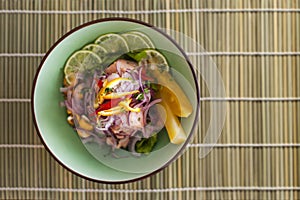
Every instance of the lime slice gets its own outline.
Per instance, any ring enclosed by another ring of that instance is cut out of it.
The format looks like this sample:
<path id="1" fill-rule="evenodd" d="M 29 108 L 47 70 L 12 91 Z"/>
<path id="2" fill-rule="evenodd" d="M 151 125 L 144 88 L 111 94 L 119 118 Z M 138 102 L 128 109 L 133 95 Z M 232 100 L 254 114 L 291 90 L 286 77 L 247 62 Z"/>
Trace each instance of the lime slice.
<path id="1" fill-rule="evenodd" d="M 115 54 L 121 55 L 128 52 L 129 50 L 128 46 L 125 39 L 121 36 L 117 34 L 111 33 L 107 34 L 105 34 L 100 36 L 100 37 L 95 40 L 95 44 L 99 44 L 100 45 L 110 53 Z"/>
<path id="2" fill-rule="evenodd" d="M 107 52 L 107 51 L 103 46 L 95 44 L 90 44 L 86 45 L 84 48 L 83 46 L 83 50 L 86 50 L 91 51 L 95 53 L 102 59 L 106 56 Z"/>
<path id="3" fill-rule="evenodd" d="M 93 69 L 100 66 L 101 62 L 102 62 L 101 58 L 91 51 L 85 50 L 80 50 L 71 55 L 67 62 L 66 63 L 64 69 L 65 78 L 68 83 L 71 84 L 75 81 L 76 75 L 77 72 L 87 70 Z"/>
<path id="4" fill-rule="evenodd" d="M 152 42 L 149 37 L 145 34 L 141 32 L 137 31 L 129 31 L 131 32 L 127 32 L 127 34 L 133 34 L 138 35 L 143 38 L 144 41 L 148 44 L 149 48 L 155 48 Z"/>
<path id="5" fill-rule="evenodd" d="M 131 52 L 140 50 L 140 51 L 144 49 L 149 49 L 150 47 L 144 39 L 140 36 L 136 34 L 127 33 L 123 33 L 125 34 L 120 35 L 124 37 L 129 47 L 129 49 Z"/>
<path id="6" fill-rule="evenodd" d="M 169 66 L 167 61 L 165 57 L 159 52 L 155 50 L 145 50 L 135 56 L 139 59 L 140 59 L 139 64 L 140 65 L 145 65 L 149 67 L 151 68 L 149 69 L 158 69 L 161 71 L 169 71 Z"/>

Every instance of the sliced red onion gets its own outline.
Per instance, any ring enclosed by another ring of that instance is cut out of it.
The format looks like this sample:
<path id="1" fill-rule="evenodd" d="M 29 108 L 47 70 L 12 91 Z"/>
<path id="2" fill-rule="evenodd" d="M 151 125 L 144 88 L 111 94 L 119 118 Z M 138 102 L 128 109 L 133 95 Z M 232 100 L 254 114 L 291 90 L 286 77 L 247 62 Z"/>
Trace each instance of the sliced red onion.
<path id="1" fill-rule="evenodd" d="M 98 125 L 96 127 L 97 130 L 102 131 L 108 131 L 109 128 L 115 120 L 114 117 L 115 116 L 110 116 L 104 119 L 98 119 Z M 103 127 L 102 124 L 105 124 Z"/>
<path id="2" fill-rule="evenodd" d="M 86 92 L 84 95 L 83 103 L 84 113 L 87 114 L 88 112 L 89 101 L 91 97 L 89 93 L 90 92 Z"/>
<path id="3" fill-rule="evenodd" d="M 153 106 L 153 105 L 158 103 L 161 102 L 161 99 L 156 99 L 154 100 L 147 105 L 143 108 L 144 110 L 144 120 L 146 120 L 146 117 L 151 106 Z M 146 121 L 143 122 L 146 124 Z"/>
<path id="4" fill-rule="evenodd" d="M 72 90 L 68 90 L 67 95 L 67 101 L 71 103 L 72 101 Z"/>
<path id="5" fill-rule="evenodd" d="M 139 75 L 137 71 L 135 70 L 129 70 L 126 72 L 130 73 L 131 76 L 133 80 L 138 80 L 139 79 Z"/>
<path id="6" fill-rule="evenodd" d="M 139 80 L 138 78 L 140 87 L 141 88 L 144 94 L 145 94 L 144 90 L 143 86 L 144 88 L 142 81 L 142 74 L 141 76 L 142 72 L 142 69 L 144 68 L 140 67 L 139 72 Z"/>
<path id="7" fill-rule="evenodd" d="M 154 108 L 152 104 L 152 106 L 148 110 L 148 115 L 150 119 L 150 123 L 149 123 L 144 127 L 143 131 L 143 135 L 145 138 L 149 138 L 150 137 L 154 134 L 159 132 L 164 127 L 166 119 L 166 114 L 164 108 L 160 105 L 156 105 Z"/>
<path id="8" fill-rule="evenodd" d="M 84 109 L 82 103 L 83 102 L 79 99 L 75 98 L 73 98 L 72 104 L 72 108 L 75 113 L 80 115 L 84 113 Z"/>
<path id="9" fill-rule="evenodd" d="M 61 87 L 60 90 L 61 93 L 65 93 L 73 88 L 70 86 L 67 87 Z"/>
<path id="10" fill-rule="evenodd" d="M 70 110 L 73 114 L 73 110 L 71 104 L 70 105 L 69 101 L 65 100 L 64 103 L 64 104 L 68 110 Z"/>
<path id="11" fill-rule="evenodd" d="M 97 126 L 94 127 L 96 133 L 100 135 L 106 136 L 106 135 L 105 131 L 109 131 L 105 129 Z"/>

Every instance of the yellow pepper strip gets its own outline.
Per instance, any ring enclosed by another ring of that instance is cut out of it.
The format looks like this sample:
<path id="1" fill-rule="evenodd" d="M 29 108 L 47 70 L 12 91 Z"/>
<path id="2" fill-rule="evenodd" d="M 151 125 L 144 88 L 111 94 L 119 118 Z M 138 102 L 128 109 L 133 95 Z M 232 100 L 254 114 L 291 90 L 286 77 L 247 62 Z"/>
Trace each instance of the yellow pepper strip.
<path id="1" fill-rule="evenodd" d="M 112 108 L 98 112 L 98 115 L 101 116 L 109 116 L 119 114 L 123 112 L 123 111 L 140 112 L 140 108 L 133 108 L 129 106 L 129 105 L 131 101 L 131 99 L 127 99 L 123 101 L 122 101 L 118 104 L 119 105 Z"/>
<path id="2" fill-rule="evenodd" d="M 119 105 L 122 106 L 127 110 L 133 112 L 140 112 L 140 108 L 133 108 L 129 106 L 129 105 L 131 101 L 131 99 L 127 99 L 125 100 L 120 102 Z"/>
<path id="3" fill-rule="evenodd" d="M 104 100 L 103 96 L 100 95 L 100 93 L 98 93 L 97 98 L 97 103 L 95 105 L 102 104 Z M 95 107 L 96 106 L 94 106 L 94 107 Z"/>
<path id="4" fill-rule="evenodd" d="M 115 99 L 123 97 L 129 95 L 134 94 L 139 92 L 139 90 L 135 90 L 127 92 L 111 93 L 104 96 L 103 95 L 103 99 Z"/>
<path id="5" fill-rule="evenodd" d="M 115 107 L 105 110 L 98 112 L 98 115 L 101 116 L 109 116 L 119 114 L 123 112 L 124 110 L 122 106 L 115 106 Z"/>
<path id="6" fill-rule="evenodd" d="M 104 82 L 103 81 L 103 86 L 100 90 L 97 96 L 98 104 L 102 104 L 104 100 L 104 99 L 108 99 L 117 98 L 128 95 L 128 94 L 119 94 L 121 96 L 118 96 L 118 94 L 112 94 L 111 96 L 113 97 L 109 97 L 104 98 L 104 96 L 108 96 L 106 94 L 106 89 L 111 89 L 118 85 L 120 82 L 125 81 L 132 81 L 131 79 L 127 78 L 117 78 L 115 79 L 114 79 L 109 82 L 108 83 L 106 78 Z M 130 94 L 132 94 L 137 93 L 135 92 L 131 93 Z"/>
<path id="7" fill-rule="evenodd" d="M 108 82 L 108 81 L 109 80 L 105 79 L 102 85 L 102 87 L 106 87 L 106 86 Z"/>

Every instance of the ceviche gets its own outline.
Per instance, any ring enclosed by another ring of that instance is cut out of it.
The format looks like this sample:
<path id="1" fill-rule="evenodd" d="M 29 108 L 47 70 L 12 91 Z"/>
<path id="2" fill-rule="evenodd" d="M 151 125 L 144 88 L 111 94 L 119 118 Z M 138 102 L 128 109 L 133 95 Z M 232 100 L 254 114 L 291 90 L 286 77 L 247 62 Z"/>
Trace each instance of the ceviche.
<path id="1" fill-rule="evenodd" d="M 158 140 L 157 134 L 164 128 L 166 128 L 171 143 L 180 144 L 186 140 L 186 134 L 181 126 L 180 121 L 180 117 L 188 117 L 192 112 L 192 107 L 188 99 L 185 94 L 169 72 L 169 66 L 166 59 L 154 46 L 152 42 L 144 33 L 135 31 L 124 33 L 113 33 L 102 35 L 93 43 L 86 45 L 80 50 L 72 54 L 64 66 L 64 79 L 63 87 L 60 89 L 63 94 L 65 99 L 63 103 L 68 114 L 67 121 L 77 132 L 83 142 L 91 142 L 104 143 L 112 147 L 112 149 L 125 149 L 135 154 L 151 152 Z"/>

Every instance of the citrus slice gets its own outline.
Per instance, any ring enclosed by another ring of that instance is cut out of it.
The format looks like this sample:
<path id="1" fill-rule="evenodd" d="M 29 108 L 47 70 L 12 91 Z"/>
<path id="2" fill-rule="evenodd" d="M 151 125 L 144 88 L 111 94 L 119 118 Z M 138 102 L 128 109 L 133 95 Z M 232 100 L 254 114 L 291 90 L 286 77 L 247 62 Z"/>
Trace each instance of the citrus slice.
<path id="1" fill-rule="evenodd" d="M 138 35 L 143 38 L 144 41 L 148 44 L 149 48 L 155 48 L 152 42 L 149 37 L 145 34 L 141 32 L 137 31 L 129 31 L 131 32 L 127 32 L 127 34 L 133 34 Z"/>
<path id="2" fill-rule="evenodd" d="M 101 58 L 91 51 L 85 50 L 80 50 L 71 55 L 71 56 L 66 63 L 64 69 L 65 78 L 68 83 L 71 84 L 75 81 L 76 75 L 77 72 L 87 70 L 93 69 L 99 67 L 102 61 Z"/>
<path id="3" fill-rule="evenodd" d="M 126 40 L 121 36 L 117 34 L 113 33 L 110 33 L 102 35 L 95 40 L 95 44 L 99 44 L 109 52 L 107 53 L 117 54 L 121 55 L 128 52 L 129 50 Z"/>
<path id="4" fill-rule="evenodd" d="M 141 50 L 150 48 L 150 47 L 144 39 L 140 36 L 136 34 L 126 33 L 124 33 L 120 36 L 123 36 L 125 39 L 129 47 L 129 50 L 132 51 L 141 51 Z"/>
<path id="5" fill-rule="evenodd" d="M 158 69 L 161 71 L 169 71 L 169 66 L 167 61 L 165 57 L 159 52 L 155 50 L 145 50 L 140 53 L 139 53 L 135 56 L 138 57 L 139 60 L 140 58 L 139 65 L 145 65 L 149 67 L 153 70 L 154 69 Z"/>
<path id="6" fill-rule="evenodd" d="M 171 108 L 172 106 L 172 111 L 176 116 L 181 117 L 187 117 L 193 112 L 193 108 L 188 98 L 183 90 L 176 82 L 172 76 L 167 72 L 161 72 L 158 70 L 152 70 L 151 72 L 153 77 L 156 77 L 158 84 L 162 86 L 158 94 Z"/>
<path id="7" fill-rule="evenodd" d="M 186 139 L 187 137 L 185 132 L 181 125 L 181 124 L 178 118 L 173 113 L 169 105 L 163 101 L 162 100 L 161 104 L 164 108 L 166 112 L 166 117 L 165 126 L 171 143 L 175 144 L 179 144 L 183 143 Z"/>
<path id="8" fill-rule="evenodd" d="M 103 46 L 95 44 L 89 44 L 87 45 L 84 47 L 83 46 L 83 50 L 86 50 L 91 51 L 95 53 L 101 58 L 103 59 L 103 57 L 104 59 L 107 53 L 107 51 Z"/>

